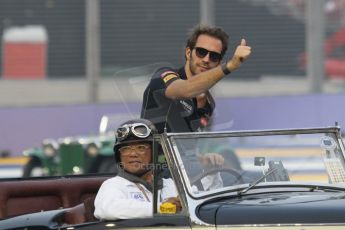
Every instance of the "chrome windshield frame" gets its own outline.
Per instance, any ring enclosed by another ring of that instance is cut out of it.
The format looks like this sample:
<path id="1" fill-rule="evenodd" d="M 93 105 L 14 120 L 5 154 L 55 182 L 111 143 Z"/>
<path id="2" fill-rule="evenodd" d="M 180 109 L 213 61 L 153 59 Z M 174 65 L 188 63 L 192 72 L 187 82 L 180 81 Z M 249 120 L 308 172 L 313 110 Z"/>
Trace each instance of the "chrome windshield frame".
<path id="1" fill-rule="evenodd" d="M 183 170 L 184 165 L 180 154 L 175 154 L 178 150 L 176 144 L 176 139 L 185 139 L 215 137 L 235 137 L 258 136 L 281 135 L 306 134 L 316 134 L 329 133 L 334 134 L 341 149 L 342 156 L 345 160 L 345 152 L 341 137 L 340 128 L 341 127 L 335 126 L 332 127 L 305 128 L 297 129 L 287 129 L 265 130 L 234 131 L 203 132 L 177 133 L 164 133 L 164 138 L 168 152 L 169 152 L 168 157 L 171 165 L 177 166 L 176 170 L 172 170 L 177 172 L 176 179 L 180 179 L 180 185 L 183 185 L 185 191 L 188 195 L 194 199 L 201 199 L 224 193 L 234 192 L 243 188 L 249 185 L 247 184 L 236 185 L 231 188 L 233 189 L 226 188 L 220 189 L 216 191 L 207 191 L 200 194 L 196 194 L 192 192 L 192 188 L 189 181 L 188 176 L 185 170 Z M 296 183 L 296 185 L 300 185 L 300 183 Z"/>
<path id="2" fill-rule="evenodd" d="M 217 199 L 219 197 L 238 196 L 237 192 L 250 184 L 243 184 L 231 187 L 231 189 L 227 188 L 205 192 L 198 194 L 191 193 L 191 188 L 186 171 L 181 168 L 182 159 L 180 155 L 176 153 L 176 146 L 175 139 L 186 139 L 202 137 L 234 137 L 257 136 L 280 135 L 303 134 L 331 133 L 334 134 L 341 149 L 342 156 L 345 160 L 344 149 L 344 145 L 343 145 L 340 131 L 340 127 L 336 126 L 331 127 L 312 128 L 292 129 L 262 130 L 238 131 L 205 132 L 193 133 L 165 133 L 158 135 L 166 158 L 166 160 L 176 185 L 184 207 L 190 216 L 192 222 L 206 226 L 210 224 L 205 223 L 198 218 L 195 211 L 198 206 L 206 201 L 213 199 Z M 279 186 L 268 183 L 259 185 L 249 192 L 248 194 L 253 194 L 266 189 L 280 190 L 278 189 L 287 190 L 306 190 L 311 188 L 314 186 L 325 186 L 322 184 L 290 183 L 292 182 L 287 183 L 281 182 Z M 342 186 L 330 186 L 335 189 L 342 190 Z"/>

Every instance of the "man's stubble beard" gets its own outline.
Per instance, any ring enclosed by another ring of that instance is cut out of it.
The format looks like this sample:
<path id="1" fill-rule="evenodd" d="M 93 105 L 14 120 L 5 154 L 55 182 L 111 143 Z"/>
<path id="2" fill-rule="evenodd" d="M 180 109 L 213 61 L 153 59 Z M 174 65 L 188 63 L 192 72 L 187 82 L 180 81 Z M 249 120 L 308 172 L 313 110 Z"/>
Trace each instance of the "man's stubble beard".
<path id="1" fill-rule="evenodd" d="M 189 64 L 189 68 L 192 75 L 193 76 L 197 74 L 197 69 L 196 64 L 192 64 L 195 62 L 193 62 L 193 58 L 190 56 Z"/>

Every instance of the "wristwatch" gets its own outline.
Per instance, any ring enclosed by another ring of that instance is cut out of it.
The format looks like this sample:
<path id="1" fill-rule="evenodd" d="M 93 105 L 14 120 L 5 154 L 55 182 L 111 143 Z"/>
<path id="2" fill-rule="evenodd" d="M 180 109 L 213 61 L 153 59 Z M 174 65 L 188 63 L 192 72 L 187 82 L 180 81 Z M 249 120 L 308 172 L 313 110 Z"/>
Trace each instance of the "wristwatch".
<path id="1" fill-rule="evenodd" d="M 231 73 L 231 72 L 227 67 L 227 63 L 223 63 L 221 66 L 222 70 L 225 76 L 226 75 L 227 75 Z"/>

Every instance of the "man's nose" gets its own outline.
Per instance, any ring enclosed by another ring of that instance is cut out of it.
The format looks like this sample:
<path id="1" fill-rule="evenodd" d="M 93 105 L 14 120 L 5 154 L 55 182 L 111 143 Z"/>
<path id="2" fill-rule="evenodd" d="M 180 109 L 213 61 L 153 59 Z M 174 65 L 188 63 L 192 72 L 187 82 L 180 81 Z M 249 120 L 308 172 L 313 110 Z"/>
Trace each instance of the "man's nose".
<path id="1" fill-rule="evenodd" d="M 210 55 L 209 57 L 210 53 L 206 53 L 208 54 L 206 55 L 201 59 L 205 62 L 209 62 L 210 60 Z"/>
<path id="2" fill-rule="evenodd" d="M 133 156 L 138 156 L 137 152 L 135 148 L 131 148 L 130 150 L 130 154 L 128 155 Z"/>

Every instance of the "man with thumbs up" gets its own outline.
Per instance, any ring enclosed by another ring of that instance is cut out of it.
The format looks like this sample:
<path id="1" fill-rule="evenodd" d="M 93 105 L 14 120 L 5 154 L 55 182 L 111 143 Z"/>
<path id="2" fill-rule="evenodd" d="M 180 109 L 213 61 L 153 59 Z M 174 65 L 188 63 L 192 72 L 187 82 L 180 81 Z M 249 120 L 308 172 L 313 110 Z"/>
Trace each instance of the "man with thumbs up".
<path id="1" fill-rule="evenodd" d="M 251 54 L 251 47 L 247 46 L 245 39 L 241 39 L 231 59 L 227 60 L 222 64 L 222 60 L 227 50 L 229 37 L 225 31 L 219 27 L 214 27 L 198 25 L 193 30 L 187 40 L 185 51 L 185 65 L 179 69 L 164 67 L 157 70 L 152 77 L 151 80 L 144 93 L 141 113 L 141 117 L 152 121 L 155 125 L 160 133 L 165 131 L 170 132 L 190 132 L 199 131 L 207 126 L 208 121 L 214 109 L 215 104 L 209 89 L 227 75 L 239 68 L 242 64 Z"/>

